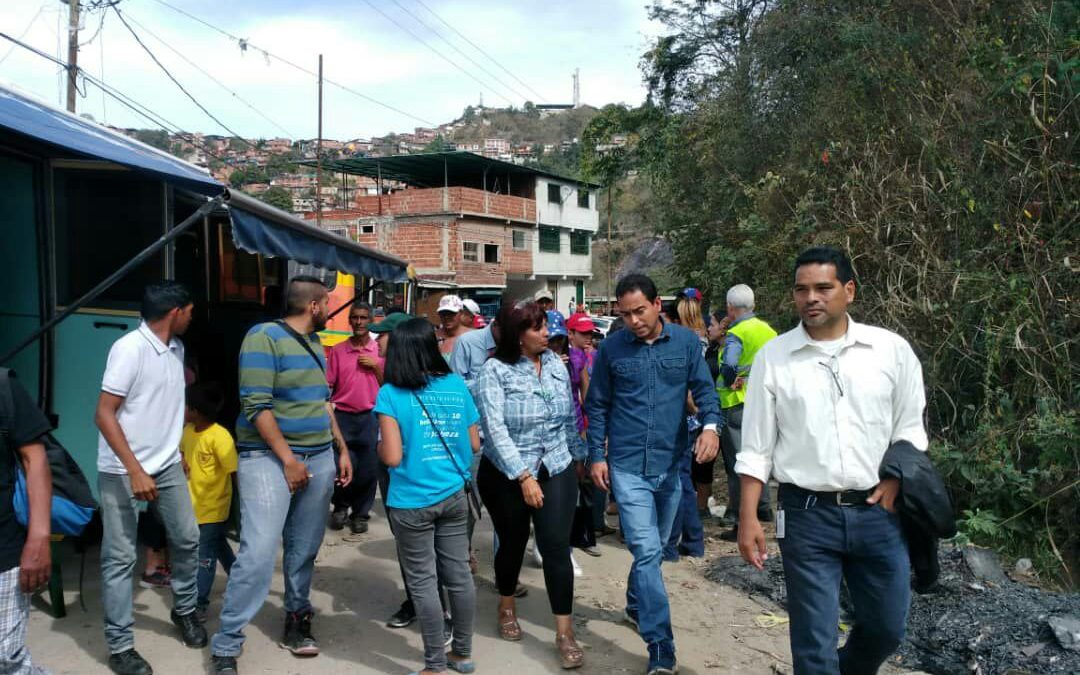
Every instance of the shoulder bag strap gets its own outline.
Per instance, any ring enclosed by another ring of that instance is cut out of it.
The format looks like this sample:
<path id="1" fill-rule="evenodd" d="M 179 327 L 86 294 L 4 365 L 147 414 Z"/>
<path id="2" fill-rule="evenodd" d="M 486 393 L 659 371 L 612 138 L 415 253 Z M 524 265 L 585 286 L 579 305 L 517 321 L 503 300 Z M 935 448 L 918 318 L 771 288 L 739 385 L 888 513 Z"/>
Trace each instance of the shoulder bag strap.
<path id="1" fill-rule="evenodd" d="M 294 329 L 281 319 L 274 322 L 278 324 L 284 329 L 303 347 L 316 363 L 325 376 L 325 367 L 322 361 L 318 358 L 307 339 L 302 336 Z"/>

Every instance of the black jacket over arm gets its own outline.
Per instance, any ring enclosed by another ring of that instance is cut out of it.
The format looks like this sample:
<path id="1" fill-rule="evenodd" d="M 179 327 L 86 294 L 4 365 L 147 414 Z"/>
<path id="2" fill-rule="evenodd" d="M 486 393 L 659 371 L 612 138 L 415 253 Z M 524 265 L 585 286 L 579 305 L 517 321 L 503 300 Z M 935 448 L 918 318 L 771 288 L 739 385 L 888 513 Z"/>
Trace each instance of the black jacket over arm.
<path id="1" fill-rule="evenodd" d="M 939 574 L 938 551 L 938 539 L 950 538 L 956 534 L 956 525 L 952 501 L 941 477 L 936 470 L 925 452 L 920 451 L 907 441 L 898 441 L 890 446 L 883 459 L 879 472 L 881 479 L 893 478 L 899 480 L 901 484 L 898 505 L 902 525 L 908 544 L 910 562 L 915 573 L 914 589 L 920 593 L 930 590 L 936 582 Z"/>

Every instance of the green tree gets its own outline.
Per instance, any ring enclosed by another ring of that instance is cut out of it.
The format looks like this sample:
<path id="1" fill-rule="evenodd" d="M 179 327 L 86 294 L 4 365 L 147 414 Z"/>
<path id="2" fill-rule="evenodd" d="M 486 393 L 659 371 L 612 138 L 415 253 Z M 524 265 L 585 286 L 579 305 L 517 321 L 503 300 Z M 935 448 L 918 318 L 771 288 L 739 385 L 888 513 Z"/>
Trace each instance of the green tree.
<path id="1" fill-rule="evenodd" d="M 431 153 L 444 152 L 449 150 L 449 146 L 445 138 L 439 133 L 435 138 L 423 147 L 422 152 L 427 153 Z"/>
<path id="2" fill-rule="evenodd" d="M 169 135 L 165 130 L 143 129 L 139 129 L 134 132 L 134 136 L 137 140 L 162 150 L 168 152 L 170 147 L 170 142 Z"/>
<path id="3" fill-rule="evenodd" d="M 258 197 L 266 203 L 277 208 L 290 213 L 292 212 L 292 197 L 287 189 L 277 186 L 272 186 Z"/>
<path id="4" fill-rule="evenodd" d="M 960 5 L 921 0 L 868 3 L 859 0 L 715 1 L 676 0 L 652 7 L 653 16 L 668 28 L 643 57 L 648 102 L 628 116 L 613 110 L 585 138 L 584 166 L 591 177 L 617 174 L 614 167 L 634 168 L 652 186 L 655 229 L 673 246 L 677 275 L 717 301 L 728 286 L 742 282 L 755 287 L 760 311 L 780 326 L 795 325 L 789 299 L 791 262 L 800 249 L 818 242 L 848 249 L 857 266 L 859 294 L 854 316 L 896 330 L 910 341 L 925 365 L 932 450 L 975 539 L 1035 558 L 1040 567 L 1067 582 L 1066 569 L 1080 569 L 1080 488 L 1075 484 L 1080 448 L 1075 440 L 1080 421 L 1080 319 L 1075 241 L 1080 225 L 1079 105 L 1080 83 L 1080 7 L 1046 0 L 994 0 Z M 592 154 L 609 126 L 636 137 L 626 158 Z"/>

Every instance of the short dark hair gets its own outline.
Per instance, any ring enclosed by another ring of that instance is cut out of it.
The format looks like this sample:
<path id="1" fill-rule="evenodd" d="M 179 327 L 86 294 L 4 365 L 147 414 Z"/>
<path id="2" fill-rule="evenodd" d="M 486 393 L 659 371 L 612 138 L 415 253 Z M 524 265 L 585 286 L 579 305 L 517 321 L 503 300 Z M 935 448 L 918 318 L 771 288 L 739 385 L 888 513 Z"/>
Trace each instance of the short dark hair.
<path id="1" fill-rule="evenodd" d="M 395 313 L 406 313 L 405 308 L 400 305 L 392 305 L 385 308 L 384 312 L 384 316 L 389 316 Z"/>
<path id="2" fill-rule="evenodd" d="M 200 382 L 189 385 L 185 391 L 185 402 L 188 407 L 202 415 L 210 421 L 215 421 L 217 416 L 221 411 L 224 405 L 224 395 L 219 384 L 211 382 Z"/>
<path id="3" fill-rule="evenodd" d="M 193 297 L 190 291 L 184 284 L 174 281 L 162 281 L 162 282 L 149 285 L 144 289 L 141 307 L 141 317 L 148 322 L 158 321 L 163 318 L 174 309 L 187 307 L 193 303 Z"/>
<path id="4" fill-rule="evenodd" d="M 424 318 L 415 318 L 406 321 L 395 327 L 389 336 L 384 369 L 385 382 L 408 390 L 417 390 L 426 386 L 432 376 L 444 376 L 451 372 L 447 361 L 439 351 L 438 344 L 432 324 Z"/>
<path id="5" fill-rule="evenodd" d="M 370 303 L 364 302 L 354 302 L 349 309 L 350 316 L 354 311 L 365 310 L 367 311 L 370 318 L 373 314 L 373 309 Z"/>
<path id="6" fill-rule="evenodd" d="M 517 363 L 522 356 L 522 352 L 520 343 L 522 334 L 529 329 L 539 329 L 547 319 L 547 314 L 535 301 L 524 301 L 514 304 L 505 304 L 500 310 L 496 318 L 499 326 L 500 334 L 495 351 L 494 357 L 505 363 L 512 365 Z"/>
<path id="7" fill-rule="evenodd" d="M 615 290 L 616 300 L 629 293 L 640 290 L 649 302 L 654 302 L 658 295 L 658 292 L 655 284 L 651 278 L 643 274 L 630 274 L 620 279 L 617 284 Z"/>
<path id="8" fill-rule="evenodd" d="M 285 316 L 296 316 L 304 313 L 309 303 L 318 299 L 328 290 L 326 284 L 319 278 L 308 275 L 299 275 L 290 279 L 286 293 Z"/>
<path id="9" fill-rule="evenodd" d="M 842 285 L 855 280 L 855 275 L 850 258 L 840 249 L 829 246 L 816 246 L 805 250 L 796 258 L 793 271 L 796 275 L 798 270 L 801 266 L 812 264 L 834 265 L 836 272 L 836 276 Z"/>

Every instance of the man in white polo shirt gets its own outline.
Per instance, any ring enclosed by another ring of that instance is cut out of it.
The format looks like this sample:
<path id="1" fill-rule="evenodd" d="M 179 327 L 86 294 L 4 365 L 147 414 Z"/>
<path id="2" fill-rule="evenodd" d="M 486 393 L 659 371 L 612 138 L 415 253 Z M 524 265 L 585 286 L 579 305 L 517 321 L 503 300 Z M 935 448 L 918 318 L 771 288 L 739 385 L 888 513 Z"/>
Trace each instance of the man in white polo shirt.
<path id="1" fill-rule="evenodd" d="M 795 328 L 765 344 L 756 355 L 750 374 L 742 428 L 743 438 L 734 468 L 741 480 L 738 540 L 742 556 L 760 570 L 766 554 L 765 537 L 757 515 L 758 498 L 771 473 L 780 484 L 776 524 L 787 588 L 791 648 L 795 675 L 872 675 L 902 642 L 910 597 L 910 567 L 906 544 L 896 510 L 899 480 L 879 477 L 881 462 L 890 445 L 904 441 L 925 452 L 928 441 L 922 418 L 925 398 L 920 364 L 908 343 L 893 331 L 855 322 L 846 311 L 856 296 L 852 263 L 842 251 L 829 247 L 814 247 L 802 253 L 795 262 L 794 300 L 802 322 Z M 854 625 L 844 646 L 837 650 L 840 586 L 845 581 L 854 607 Z"/>
<path id="2" fill-rule="evenodd" d="M 136 558 L 137 516 L 143 502 L 156 509 L 164 523 L 170 552 L 174 606 L 171 617 L 179 629 L 184 644 L 197 649 L 207 645 L 207 634 L 196 614 L 198 548 L 199 534 L 178 449 L 184 422 L 184 348 L 179 339 L 191 322 L 193 307 L 191 294 L 181 283 L 165 282 L 146 287 L 141 310 L 143 320 L 138 329 L 121 337 L 110 349 L 95 418 L 100 431 L 98 453 L 99 488 L 103 533 L 101 557 L 105 634 L 110 653 L 109 666 L 118 675 L 150 675 L 153 669 L 134 649 L 132 594 L 132 576 Z"/>

